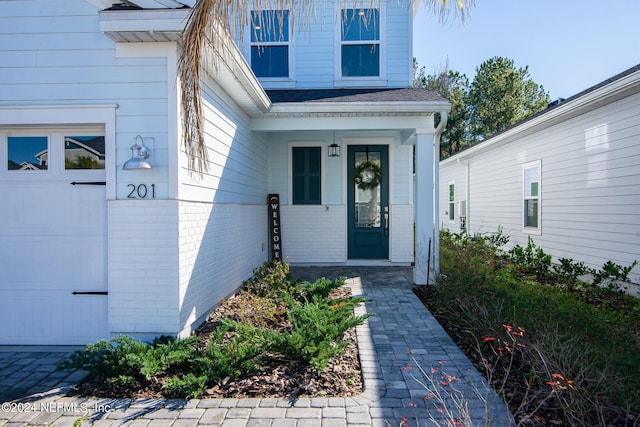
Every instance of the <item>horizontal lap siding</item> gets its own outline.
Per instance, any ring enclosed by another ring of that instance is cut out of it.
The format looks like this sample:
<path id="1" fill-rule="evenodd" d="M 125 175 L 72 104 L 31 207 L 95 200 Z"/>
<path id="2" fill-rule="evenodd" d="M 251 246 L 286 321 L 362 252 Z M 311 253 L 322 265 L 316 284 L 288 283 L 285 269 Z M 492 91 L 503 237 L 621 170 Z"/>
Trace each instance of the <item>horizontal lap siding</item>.
<path id="1" fill-rule="evenodd" d="M 115 43 L 99 31 L 98 9 L 85 1 L 69 0 L 0 1 L 0 95 L 0 106 L 79 105 L 116 104 L 116 160 L 118 181 L 117 198 L 127 198 L 128 173 L 122 171 L 120 166 L 131 157 L 130 147 L 138 134 L 155 139 L 151 159 L 154 169 L 145 174 L 146 184 L 154 183 L 157 191 L 156 197 L 166 197 L 168 184 L 167 172 L 168 156 L 168 82 L 166 57 L 143 58 L 117 58 Z"/>
<path id="2" fill-rule="evenodd" d="M 439 192 L 439 224 L 440 228 L 455 232 L 460 232 L 458 211 L 460 201 L 466 200 L 467 196 L 466 189 L 466 181 L 465 166 L 459 164 L 453 163 L 440 167 Z M 449 185 L 452 181 L 455 186 L 455 222 L 449 222 Z"/>
<path id="3" fill-rule="evenodd" d="M 294 51 L 293 55 L 295 75 L 292 79 L 296 89 L 312 89 L 331 88 L 336 86 L 336 69 L 340 70 L 340 64 L 335 62 L 340 60 L 340 41 L 341 16 L 335 8 L 333 2 L 318 2 L 319 6 L 316 14 L 312 17 L 313 23 L 309 24 L 304 23 L 307 17 L 297 17 L 296 33 L 292 41 Z M 412 27 L 410 22 L 412 15 L 409 9 L 410 3 L 390 1 L 385 3 L 387 19 L 386 24 L 387 34 L 382 39 L 385 44 L 386 60 L 383 68 L 386 68 L 386 87 L 411 87 L 412 57 L 409 41 L 412 36 L 410 32 Z M 264 78 L 265 83 L 270 88 L 279 87 L 277 82 L 271 82 Z M 247 49 L 249 43 L 245 41 L 245 57 L 250 58 Z M 338 86 L 349 86 L 349 82 L 338 82 Z M 348 2 L 346 7 L 354 7 Z"/>
<path id="4" fill-rule="evenodd" d="M 201 177 L 189 173 L 185 154 L 181 152 L 179 230 L 180 272 L 179 302 L 180 306 L 180 333 L 187 336 L 221 300 L 233 294 L 261 263 L 267 260 L 267 147 L 262 137 L 248 130 L 248 118 L 227 94 L 213 82 L 207 81 L 203 89 L 204 101 L 205 137 L 209 161 L 208 170 Z"/>
<path id="5" fill-rule="evenodd" d="M 587 262 L 591 267 L 600 268 L 608 259 L 625 266 L 640 258 L 640 95 L 637 94 L 514 141 L 477 153 L 470 159 L 471 187 L 471 232 L 492 232 L 502 225 L 506 234 L 511 237 L 510 245 L 526 244 L 528 235 L 522 232 L 522 164 L 533 161 L 542 160 L 541 189 L 541 235 L 531 235 L 534 242 L 556 258 L 564 257 Z M 640 280 L 640 267 L 636 267 L 631 277 L 636 281 Z M 441 174 L 441 192 L 446 183 Z M 444 175 L 453 164 L 442 168 Z"/>

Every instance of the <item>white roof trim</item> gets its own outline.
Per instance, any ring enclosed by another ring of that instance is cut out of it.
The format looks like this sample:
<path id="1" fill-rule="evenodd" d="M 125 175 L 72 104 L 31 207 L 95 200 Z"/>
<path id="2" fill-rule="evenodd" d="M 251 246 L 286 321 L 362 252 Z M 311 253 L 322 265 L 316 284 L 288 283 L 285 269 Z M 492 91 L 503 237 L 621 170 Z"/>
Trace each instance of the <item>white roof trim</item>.
<path id="1" fill-rule="evenodd" d="M 441 161 L 441 166 L 471 157 L 476 153 L 487 149 L 499 143 L 505 143 L 513 139 L 535 132 L 541 128 L 545 128 L 567 120 L 589 111 L 631 95 L 640 92 L 640 69 L 599 88 L 592 90 L 577 98 L 568 100 L 558 106 L 531 119 L 526 119 L 520 124 L 499 134 L 489 138 L 472 147 Z"/>
<path id="2" fill-rule="evenodd" d="M 451 107 L 448 101 L 402 102 L 397 101 L 381 102 L 310 102 L 275 103 L 269 112 L 279 116 L 290 114 L 296 115 L 307 114 L 321 114 L 325 113 L 336 114 L 383 114 L 388 115 L 412 113 L 421 114 L 428 114 L 449 112 Z"/>
<path id="3" fill-rule="evenodd" d="M 172 9 L 177 9 L 182 8 L 185 6 L 193 7 L 197 0 L 179 0 L 181 1 L 173 0 L 128 0 L 128 3 L 134 4 L 144 9 L 163 9 L 167 8 Z M 114 4 L 123 3 L 123 0 L 84 0 L 102 10 L 112 7 Z"/>

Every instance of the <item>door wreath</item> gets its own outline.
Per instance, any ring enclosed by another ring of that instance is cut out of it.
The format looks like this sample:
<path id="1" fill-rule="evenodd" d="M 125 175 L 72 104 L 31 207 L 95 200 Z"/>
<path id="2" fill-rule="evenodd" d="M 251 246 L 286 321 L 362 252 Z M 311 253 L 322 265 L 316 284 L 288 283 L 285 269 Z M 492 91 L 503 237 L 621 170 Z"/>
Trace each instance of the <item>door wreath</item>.
<path id="1" fill-rule="evenodd" d="M 364 191 L 375 189 L 382 181 L 383 174 L 379 165 L 368 160 L 361 163 L 354 168 L 354 179 L 358 188 Z"/>

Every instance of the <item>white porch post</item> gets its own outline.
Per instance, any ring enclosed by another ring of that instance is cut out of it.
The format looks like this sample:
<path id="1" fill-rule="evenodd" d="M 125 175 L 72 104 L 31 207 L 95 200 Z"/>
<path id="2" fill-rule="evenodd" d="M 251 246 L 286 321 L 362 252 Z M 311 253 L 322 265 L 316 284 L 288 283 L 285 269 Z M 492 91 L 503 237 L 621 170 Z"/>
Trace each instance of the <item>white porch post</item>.
<path id="1" fill-rule="evenodd" d="M 434 210 L 435 194 L 434 141 L 434 128 L 416 129 L 415 154 L 415 207 L 415 265 L 413 275 L 415 285 L 427 285 L 427 278 L 430 273 L 429 270 L 434 268 L 434 244 L 433 240 L 434 232 Z M 431 260 L 429 260 L 429 252 L 431 252 Z M 432 249 L 429 251 L 430 240 Z M 433 283 L 432 277 L 428 282 Z"/>

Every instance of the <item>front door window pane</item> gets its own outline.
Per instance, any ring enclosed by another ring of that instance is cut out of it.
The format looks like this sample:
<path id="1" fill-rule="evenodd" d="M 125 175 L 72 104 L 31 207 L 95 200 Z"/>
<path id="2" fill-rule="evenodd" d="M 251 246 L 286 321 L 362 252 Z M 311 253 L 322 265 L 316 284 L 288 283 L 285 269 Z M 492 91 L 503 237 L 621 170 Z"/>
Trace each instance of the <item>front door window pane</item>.
<path id="1" fill-rule="evenodd" d="M 68 136 L 64 138 L 65 169 L 105 169 L 105 140 L 104 136 Z"/>
<path id="2" fill-rule="evenodd" d="M 355 228 L 377 228 L 381 227 L 381 187 L 378 185 L 372 189 L 363 190 L 354 181 L 355 189 Z M 380 152 L 355 152 L 355 164 L 356 168 L 364 162 L 369 161 L 379 167 L 381 166 Z M 362 177 L 364 182 L 370 181 L 371 177 L 365 172 Z"/>
<path id="3" fill-rule="evenodd" d="M 48 170 L 48 137 L 17 137 L 11 136 L 7 138 L 8 170 Z"/>

